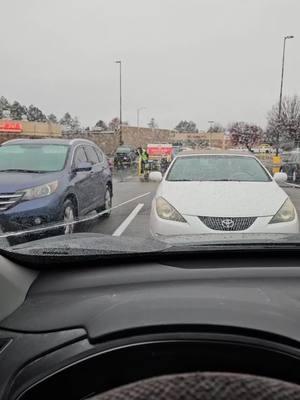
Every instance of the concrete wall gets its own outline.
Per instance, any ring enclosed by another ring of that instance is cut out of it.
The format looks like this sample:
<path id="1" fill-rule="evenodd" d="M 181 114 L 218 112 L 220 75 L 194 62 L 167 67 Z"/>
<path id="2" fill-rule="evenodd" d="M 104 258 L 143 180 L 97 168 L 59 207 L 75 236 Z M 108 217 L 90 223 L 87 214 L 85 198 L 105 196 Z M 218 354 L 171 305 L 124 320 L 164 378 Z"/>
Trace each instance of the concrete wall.
<path id="1" fill-rule="evenodd" d="M 20 121 L 8 120 L 0 119 L 0 124 L 3 123 L 7 122 L 14 123 L 19 123 L 21 124 L 23 129 L 22 133 L 16 135 L 27 136 L 37 136 L 41 137 L 50 136 L 58 137 L 61 135 L 62 131 L 61 127 L 59 124 L 55 124 L 50 122 L 42 123 L 42 122 Z M 8 131 L 7 135 L 11 135 Z M 0 133 L 1 134 L 5 135 L 6 133 Z"/>
<path id="2" fill-rule="evenodd" d="M 28 134 L 20 133 L 22 134 L 16 133 L 4 133 L 0 132 L 0 144 L 1 144 L 9 140 L 18 139 L 40 139 L 48 137 L 53 137 L 58 138 L 61 136 L 44 135 L 32 134 L 26 133 Z"/>
<path id="3" fill-rule="evenodd" d="M 150 143 L 169 143 L 174 141 L 174 131 L 169 130 L 165 129 L 158 129 L 144 128 L 132 127 L 128 126 L 122 128 L 122 134 L 124 143 L 130 145 L 137 147 L 146 147 Z"/>
<path id="4" fill-rule="evenodd" d="M 218 133 L 220 132 L 212 133 L 201 132 L 197 133 L 180 133 L 173 130 L 161 129 L 141 128 L 133 127 L 127 126 L 129 127 L 123 127 L 123 140 L 125 144 L 129 144 L 137 147 L 140 146 L 144 147 L 150 143 L 160 143 L 193 142 L 197 144 L 203 143 L 203 141 L 211 142 L 212 146 L 223 147 L 224 133 Z"/>
<path id="5" fill-rule="evenodd" d="M 127 126 L 122 128 L 122 137 L 124 144 L 130 145 L 136 148 L 140 146 L 145 147 L 150 143 L 173 143 L 180 142 L 188 145 L 189 141 L 199 145 L 205 141 L 208 143 L 211 142 L 211 146 L 222 148 L 224 144 L 227 148 L 229 145 L 223 133 L 214 133 L 210 134 L 205 132 L 201 133 L 179 133 L 172 130 L 162 129 L 140 128 Z M 116 149 L 119 145 L 119 134 L 112 132 L 92 132 L 92 131 L 83 136 L 98 144 L 106 154 L 113 154 Z"/>
<path id="6" fill-rule="evenodd" d="M 103 150 L 105 154 L 110 155 L 114 154 L 115 151 L 119 145 L 120 141 L 119 136 L 119 134 L 114 132 L 88 132 L 83 134 L 77 135 L 64 134 L 63 137 L 68 138 L 79 138 L 79 137 L 93 141 L 95 143 Z"/>
<path id="7" fill-rule="evenodd" d="M 222 148 L 224 143 L 224 133 L 207 133 L 203 132 L 197 133 L 179 133 L 173 130 L 162 129 L 140 128 L 127 126 L 122 128 L 122 136 L 124 144 L 130 145 L 136 148 L 140 146 L 145 147 L 150 143 L 173 143 L 180 142 L 187 146 L 191 142 L 200 145 L 203 141 L 210 142 L 212 146 Z M 15 133 L 0 133 L 0 143 L 11 139 L 24 137 L 29 138 L 54 137 L 75 138 L 82 137 L 90 140 L 97 144 L 107 155 L 113 155 L 120 142 L 120 138 L 119 133 L 113 132 L 105 132 L 91 131 L 79 134 L 62 133 L 60 125 L 48 123 L 37 123 L 22 121 L 23 131 L 21 134 Z"/>

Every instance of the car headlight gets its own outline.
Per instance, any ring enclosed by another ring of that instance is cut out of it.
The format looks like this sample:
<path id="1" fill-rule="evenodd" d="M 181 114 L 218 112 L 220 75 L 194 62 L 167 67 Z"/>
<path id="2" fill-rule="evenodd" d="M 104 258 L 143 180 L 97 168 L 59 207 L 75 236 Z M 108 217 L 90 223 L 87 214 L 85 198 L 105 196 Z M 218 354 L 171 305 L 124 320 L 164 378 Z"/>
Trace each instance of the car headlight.
<path id="1" fill-rule="evenodd" d="M 186 221 L 176 209 L 167 202 L 164 198 L 160 197 L 159 196 L 156 200 L 156 210 L 159 217 L 163 219 L 170 220 L 178 222 L 186 222 Z"/>
<path id="2" fill-rule="evenodd" d="M 296 215 L 295 207 L 294 206 L 290 199 L 288 198 L 284 203 L 277 213 L 276 213 L 272 219 L 269 223 L 274 223 L 289 222 L 295 219 Z"/>
<path id="3" fill-rule="evenodd" d="M 50 195 L 56 191 L 58 187 L 58 181 L 54 181 L 49 183 L 38 186 L 31 188 L 23 190 L 22 191 L 24 194 L 22 198 L 22 200 L 31 200 L 43 197 Z"/>

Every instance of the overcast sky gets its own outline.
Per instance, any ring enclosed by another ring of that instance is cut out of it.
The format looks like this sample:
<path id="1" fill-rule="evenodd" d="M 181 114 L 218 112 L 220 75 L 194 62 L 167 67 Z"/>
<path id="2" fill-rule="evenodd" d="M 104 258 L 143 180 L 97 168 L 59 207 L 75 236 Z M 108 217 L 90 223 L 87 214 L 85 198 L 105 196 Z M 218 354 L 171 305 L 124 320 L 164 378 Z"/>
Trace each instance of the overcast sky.
<path id="1" fill-rule="evenodd" d="M 180 119 L 194 120 L 200 129 L 208 129 L 208 120 L 215 120 L 225 125 L 229 122 L 239 120 L 265 125 L 267 112 L 274 102 L 278 101 L 281 69 L 282 39 L 284 35 L 295 35 L 294 39 L 287 42 L 284 94 L 300 94 L 300 0 L 0 0 L 1 17 L 0 32 L 1 37 L 0 60 L 0 93 L 11 101 L 15 99 L 26 105 L 33 104 L 38 106 L 46 113 L 55 112 L 59 117 L 66 111 L 78 116 L 83 125 L 93 125 L 99 118 L 108 121 L 118 114 L 118 65 L 113 62 L 120 58 L 123 63 L 123 109 L 124 119 L 135 125 L 137 107 L 147 107 L 141 113 L 141 124 L 145 125 L 154 116 L 160 127 L 173 128 Z"/>

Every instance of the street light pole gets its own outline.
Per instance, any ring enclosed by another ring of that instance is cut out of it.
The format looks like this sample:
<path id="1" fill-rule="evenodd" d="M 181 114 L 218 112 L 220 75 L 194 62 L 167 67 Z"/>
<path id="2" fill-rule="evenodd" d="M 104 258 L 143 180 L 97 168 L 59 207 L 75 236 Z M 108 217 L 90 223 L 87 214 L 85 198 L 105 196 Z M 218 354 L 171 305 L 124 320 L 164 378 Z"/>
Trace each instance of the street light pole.
<path id="1" fill-rule="evenodd" d="M 284 37 L 283 46 L 282 65 L 281 76 L 280 93 L 279 100 L 278 119 L 280 123 L 281 118 L 282 104 L 282 100 L 283 84 L 284 72 L 285 56 L 286 40 L 288 39 L 292 39 L 295 37 L 291 35 Z M 278 127 L 277 127 L 276 154 L 276 156 L 278 156 L 279 150 L 279 131 Z"/>
<path id="2" fill-rule="evenodd" d="M 120 60 L 116 61 L 115 61 L 118 65 L 119 63 L 119 101 L 120 105 L 119 116 L 120 124 L 119 128 L 120 140 L 120 145 L 124 144 L 123 143 L 122 130 L 122 61 Z"/>

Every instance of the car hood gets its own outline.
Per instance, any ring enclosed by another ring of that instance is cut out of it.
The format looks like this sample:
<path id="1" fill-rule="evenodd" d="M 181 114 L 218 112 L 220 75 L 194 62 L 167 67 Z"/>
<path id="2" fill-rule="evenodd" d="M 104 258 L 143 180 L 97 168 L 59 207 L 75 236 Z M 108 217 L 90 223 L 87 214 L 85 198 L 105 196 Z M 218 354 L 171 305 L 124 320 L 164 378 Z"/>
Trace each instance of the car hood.
<path id="1" fill-rule="evenodd" d="M 34 173 L 12 172 L 0 172 L 0 193 L 11 193 L 36 186 L 51 182 L 57 180 L 61 177 L 62 173 L 60 170 L 60 172 L 40 173 Z"/>
<path id="2" fill-rule="evenodd" d="M 287 195 L 274 181 L 266 182 L 178 182 L 163 181 L 158 189 L 157 196 L 162 196 L 182 214 L 194 216 L 233 217 L 239 217 L 252 216 L 254 217 L 274 215 L 279 209 L 287 198 Z"/>

